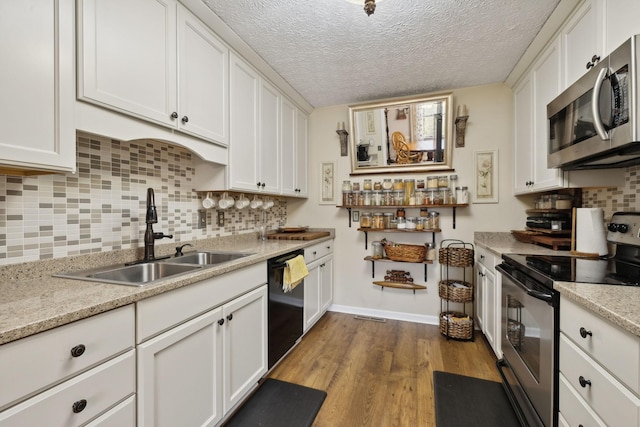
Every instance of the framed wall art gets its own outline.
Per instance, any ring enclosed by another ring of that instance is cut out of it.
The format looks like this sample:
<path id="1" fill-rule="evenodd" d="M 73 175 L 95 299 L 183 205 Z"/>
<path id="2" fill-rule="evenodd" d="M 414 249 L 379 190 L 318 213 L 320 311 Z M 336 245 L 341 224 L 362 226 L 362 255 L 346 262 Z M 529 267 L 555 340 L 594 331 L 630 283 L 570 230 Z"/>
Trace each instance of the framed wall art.
<path id="1" fill-rule="evenodd" d="M 473 203 L 498 203 L 498 150 L 487 150 L 485 151 L 474 151 L 473 155 L 474 173 L 474 186 L 472 194 Z"/>
<path id="2" fill-rule="evenodd" d="M 329 161 L 323 161 L 320 168 L 321 174 L 320 181 L 321 185 L 320 192 L 320 204 L 332 205 L 336 205 L 335 186 L 335 179 L 336 163 Z"/>

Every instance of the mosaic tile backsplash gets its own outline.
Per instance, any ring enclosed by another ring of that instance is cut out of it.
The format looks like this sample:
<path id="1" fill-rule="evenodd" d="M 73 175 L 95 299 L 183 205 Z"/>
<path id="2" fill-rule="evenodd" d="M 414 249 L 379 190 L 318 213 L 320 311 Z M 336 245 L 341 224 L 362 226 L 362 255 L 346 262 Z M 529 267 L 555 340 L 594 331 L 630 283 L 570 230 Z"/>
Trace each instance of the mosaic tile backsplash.
<path id="1" fill-rule="evenodd" d="M 640 190 L 640 166 L 633 166 L 627 168 L 625 172 L 625 183 L 624 187 L 616 188 L 588 189 L 583 190 L 582 196 L 583 198 L 583 207 L 603 208 L 606 219 L 610 219 L 613 213 L 620 211 L 640 211 L 640 198 L 638 194 Z"/>
<path id="2" fill-rule="evenodd" d="M 145 228 L 146 192 L 149 187 L 154 189 L 159 222 L 153 226 L 155 231 L 174 235 L 173 243 L 256 231 L 256 225 L 263 221 L 272 228 L 286 223 L 286 199 L 276 199 L 273 207 L 268 211 L 232 208 L 225 211 L 225 226 L 216 226 L 216 209 L 207 210 L 207 228 L 197 229 L 197 212 L 205 195 L 194 190 L 192 182 L 195 171 L 191 152 L 183 148 L 156 141 L 125 142 L 79 133 L 77 139 L 77 174 L 19 177 L 0 175 L 0 265 L 122 249 L 144 247 L 143 238 Z M 170 242 L 164 238 L 158 244 Z"/>

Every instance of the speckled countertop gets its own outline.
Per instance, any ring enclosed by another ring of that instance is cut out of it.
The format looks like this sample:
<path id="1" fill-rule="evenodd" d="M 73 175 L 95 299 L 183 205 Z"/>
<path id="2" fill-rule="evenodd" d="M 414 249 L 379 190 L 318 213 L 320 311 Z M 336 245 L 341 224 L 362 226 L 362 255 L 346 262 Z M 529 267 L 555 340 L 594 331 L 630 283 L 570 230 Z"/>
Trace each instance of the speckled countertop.
<path id="1" fill-rule="evenodd" d="M 4 266 L 0 267 L 0 345 L 12 341 L 147 298 L 260 262 L 279 255 L 334 238 L 334 229 L 314 229 L 314 231 L 330 231 L 330 236 L 308 241 L 292 240 L 258 240 L 254 233 L 180 243 L 192 243 L 194 248 L 185 248 L 185 253 L 189 250 L 212 250 L 246 252 L 254 254 L 224 264 L 171 278 L 167 278 L 143 287 L 119 285 L 52 277 L 52 274 L 125 263 L 143 257 L 140 249 L 124 250 Z M 175 244 L 156 245 L 156 256 L 171 255 L 175 250 Z"/>
<path id="2" fill-rule="evenodd" d="M 563 297 L 569 298 L 610 321 L 616 325 L 639 337 L 640 337 L 640 287 L 636 287 L 567 282 L 554 282 L 554 289 L 558 290 Z M 569 255 L 569 251 L 555 251 L 543 248 L 536 245 L 517 242 L 510 233 L 475 232 L 474 237 L 475 244 L 482 246 L 500 256 L 506 253 L 562 255 Z"/>

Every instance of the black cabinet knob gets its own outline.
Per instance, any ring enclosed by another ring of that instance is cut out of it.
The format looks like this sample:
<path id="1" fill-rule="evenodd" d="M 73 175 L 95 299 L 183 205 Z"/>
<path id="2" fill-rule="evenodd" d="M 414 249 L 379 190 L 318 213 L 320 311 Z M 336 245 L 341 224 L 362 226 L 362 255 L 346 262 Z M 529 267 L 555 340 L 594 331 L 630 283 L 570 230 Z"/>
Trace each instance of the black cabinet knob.
<path id="1" fill-rule="evenodd" d="M 264 189 L 266 184 L 266 183 L 263 182 L 261 185 L 262 189 Z"/>
<path id="2" fill-rule="evenodd" d="M 591 381 L 586 379 L 583 376 L 579 376 L 579 382 L 581 386 L 581 387 L 585 388 L 587 385 L 590 386 L 591 386 Z"/>
<path id="3" fill-rule="evenodd" d="M 220 318 L 222 319 L 219 319 L 217 323 L 222 326 L 223 325 L 225 321 L 224 318 Z"/>
<path id="4" fill-rule="evenodd" d="M 71 350 L 71 356 L 74 357 L 79 357 L 83 355 L 86 349 L 85 345 L 81 344 L 80 345 L 74 346 Z"/>
<path id="5" fill-rule="evenodd" d="M 261 186 L 261 182 L 257 182 L 257 187 L 259 188 Z"/>
<path id="6" fill-rule="evenodd" d="M 178 114 L 177 112 L 173 112 L 170 117 L 173 119 L 177 119 L 178 118 Z"/>
<path id="7" fill-rule="evenodd" d="M 188 116 L 183 116 L 181 120 L 183 124 L 187 123 L 189 120 Z"/>
<path id="8" fill-rule="evenodd" d="M 80 400 L 73 403 L 72 408 L 73 413 L 79 413 L 83 411 L 86 408 L 87 404 L 87 400 L 83 399 Z"/>
<path id="9" fill-rule="evenodd" d="M 230 321 L 233 319 L 233 314 L 229 314 L 227 317 L 227 320 Z"/>
<path id="10" fill-rule="evenodd" d="M 586 338 L 588 336 L 592 336 L 592 332 L 588 330 L 587 330 L 583 327 L 581 327 L 579 331 L 580 334 L 582 338 Z"/>

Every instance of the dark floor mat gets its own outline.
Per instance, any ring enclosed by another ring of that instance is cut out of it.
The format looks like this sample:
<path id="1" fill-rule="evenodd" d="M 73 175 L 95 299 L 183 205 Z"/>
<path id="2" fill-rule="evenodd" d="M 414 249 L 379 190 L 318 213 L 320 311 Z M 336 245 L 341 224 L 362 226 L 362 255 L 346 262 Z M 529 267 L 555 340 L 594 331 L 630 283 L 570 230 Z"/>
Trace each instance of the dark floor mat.
<path id="1" fill-rule="evenodd" d="M 225 425 L 225 427 L 248 427 L 252 426 L 269 427 L 307 427 L 311 426 L 327 395 L 325 391 L 315 389 L 269 378 L 258 389 Z"/>
<path id="2" fill-rule="evenodd" d="M 520 423 L 513 409 L 501 383 L 444 372 L 434 371 L 434 390 L 437 427 L 457 427 L 466 425 L 480 427 L 519 427 Z"/>

